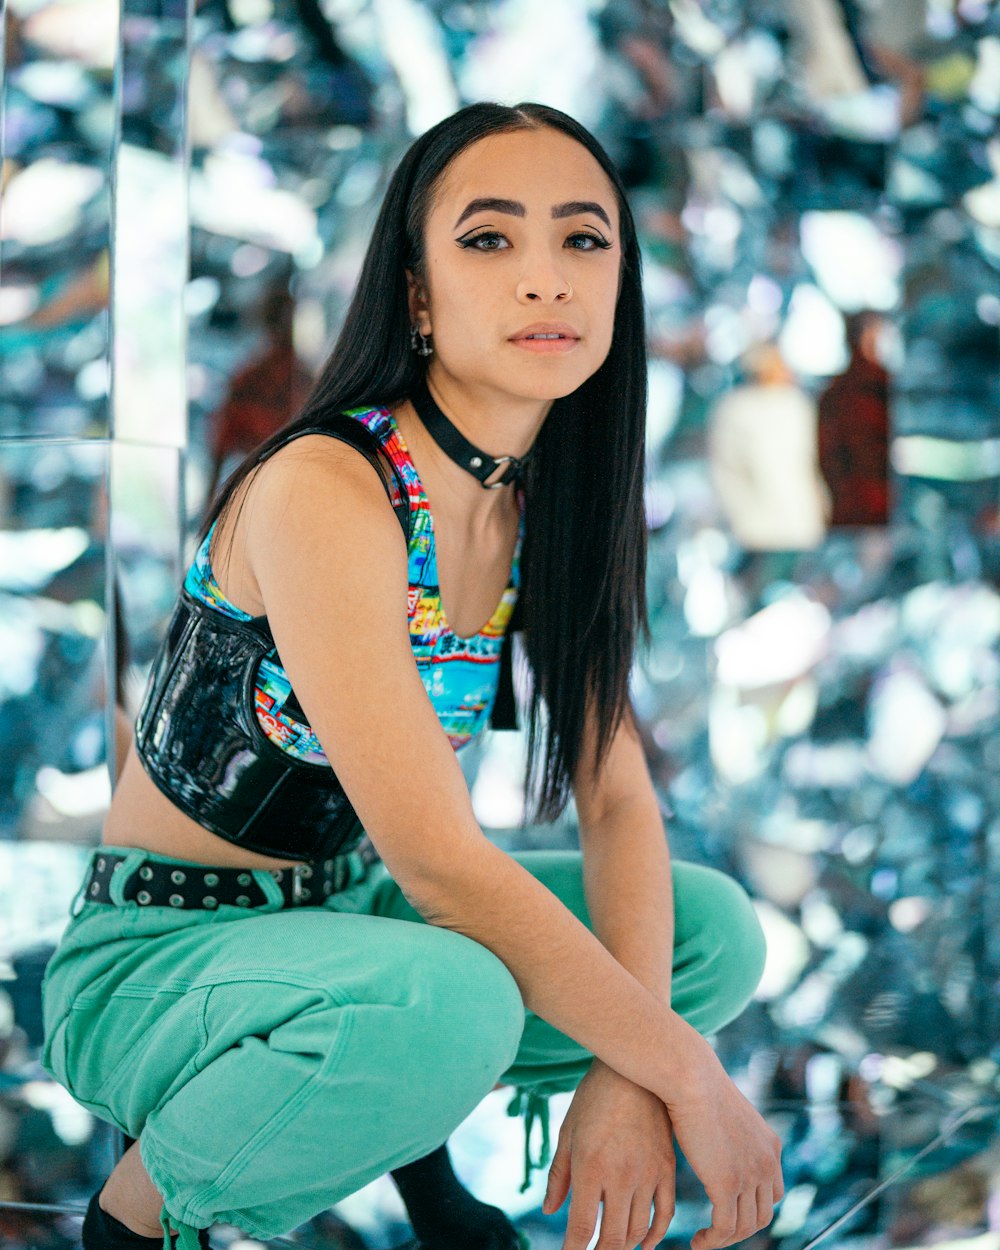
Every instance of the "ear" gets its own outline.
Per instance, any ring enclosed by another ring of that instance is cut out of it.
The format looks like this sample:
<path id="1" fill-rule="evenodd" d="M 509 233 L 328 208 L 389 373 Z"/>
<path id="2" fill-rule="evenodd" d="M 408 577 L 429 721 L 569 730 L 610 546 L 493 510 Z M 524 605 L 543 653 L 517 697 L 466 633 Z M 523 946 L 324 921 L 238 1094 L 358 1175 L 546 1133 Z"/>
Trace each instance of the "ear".
<path id="1" fill-rule="evenodd" d="M 421 280 L 415 276 L 408 267 L 405 271 L 407 286 L 408 307 L 411 324 L 416 326 L 425 337 L 432 333 L 427 292 Z"/>

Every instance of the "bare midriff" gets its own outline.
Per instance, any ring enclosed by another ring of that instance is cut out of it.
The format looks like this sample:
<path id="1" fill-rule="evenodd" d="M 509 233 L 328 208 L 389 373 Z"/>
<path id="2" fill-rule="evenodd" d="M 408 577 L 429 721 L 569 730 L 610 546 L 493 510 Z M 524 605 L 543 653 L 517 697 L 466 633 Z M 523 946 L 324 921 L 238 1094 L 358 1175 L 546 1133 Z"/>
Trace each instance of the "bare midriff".
<path id="1" fill-rule="evenodd" d="M 114 792 L 113 800 L 102 831 L 102 844 L 107 846 L 136 847 L 172 857 L 210 865 L 252 868 L 274 868 L 293 865 L 296 861 L 261 854 L 232 843 L 204 828 L 174 805 L 157 787 L 146 773 L 136 753 L 133 740 Z"/>

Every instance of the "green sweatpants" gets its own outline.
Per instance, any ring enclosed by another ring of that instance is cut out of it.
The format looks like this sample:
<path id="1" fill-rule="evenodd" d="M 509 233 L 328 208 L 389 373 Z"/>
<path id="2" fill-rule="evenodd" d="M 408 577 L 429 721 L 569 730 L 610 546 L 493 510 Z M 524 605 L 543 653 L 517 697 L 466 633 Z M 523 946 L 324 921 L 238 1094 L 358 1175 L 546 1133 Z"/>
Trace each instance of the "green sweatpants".
<path id="1" fill-rule="evenodd" d="M 164 1200 L 165 1250 L 169 1250 L 166 1215 L 180 1231 L 179 1250 L 198 1250 L 197 1228 L 227 1222 L 262 1240 L 288 1232 L 384 1173 L 435 1150 L 499 1080 L 534 1096 L 575 1088 L 592 1059 L 584 1049 L 525 1008 L 514 979 L 498 957 L 469 937 L 422 922 L 380 862 L 368 868 L 353 856 L 353 885 L 316 906 L 281 908 L 278 886 L 266 870 L 253 873 L 270 901 L 252 909 L 223 904 L 215 910 L 179 910 L 122 900 L 124 881 L 148 859 L 203 870 L 210 867 L 134 849 L 112 880 L 114 903 L 87 901 L 80 890 L 43 982 L 45 1036 L 41 1065 L 84 1106 L 138 1140 L 142 1161 Z M 703 1035 L 714 1032 L 745 1008 L 762 974 L 765 940 L 742 887 L 717 870 L 673 862 L 675 925 L 672 1004 Z M 513 856 L 588 925 L 579 852 L 535 851 Z"/>

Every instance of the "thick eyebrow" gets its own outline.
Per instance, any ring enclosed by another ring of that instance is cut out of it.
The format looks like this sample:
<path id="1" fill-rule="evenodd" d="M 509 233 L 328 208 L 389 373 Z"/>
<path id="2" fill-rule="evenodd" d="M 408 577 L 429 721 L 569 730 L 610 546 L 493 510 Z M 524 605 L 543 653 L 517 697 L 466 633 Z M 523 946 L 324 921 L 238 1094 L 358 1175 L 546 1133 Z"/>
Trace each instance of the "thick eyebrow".
<path id="1" fill-rule="evenodd" d="M 552 207 L 552 218 L 560 218 L 588 213 L 598 216 L 611 230 L 611 221 L 605 209 L 598 203 L 593 201 L 569 201 Z"/>
<path id="2" fill-rule="evenodd" d="M 452 228 L 457 228 L 470 216 L 477 212 L 490 210 L 520 217 L 526 217 L 526 209 L 523 203 L 513 200 L 491 197 L 482 197 L 470 201 Z M 557 219 L 587 213 L 597 215 L 611 230 L 611 221 L 605 209 L 596 201 L 569 201 L 552 206 L 552 218 Z"/>
<path id="3" fill-rule="evenodd" d="M 468 204 L 456 222 L 455 229 L 470 216 L 477 212 L 489 210 L 521 217 L 526 216 L 526 210 L 524 204 L 513 200 L 491 197 L 474 199 Z"/>

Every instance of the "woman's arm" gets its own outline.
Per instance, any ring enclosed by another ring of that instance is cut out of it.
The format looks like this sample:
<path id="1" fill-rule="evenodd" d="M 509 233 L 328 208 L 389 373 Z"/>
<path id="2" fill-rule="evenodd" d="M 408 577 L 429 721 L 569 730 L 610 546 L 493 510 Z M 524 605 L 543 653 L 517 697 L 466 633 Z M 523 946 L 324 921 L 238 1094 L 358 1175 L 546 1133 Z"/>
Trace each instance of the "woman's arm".
<path id="1" fill-rule="evenodd" d="M 700 1049 L 700 1039 L 661 999 L 642 986 L 548 889 L 484 836 L 476 821 L 462 770 L 420 680 L 409 640 L 406 615 L 407 556 L 400 529 L 376 474 L 356 450 L 319 435 L 300 438 L 261 467 L 245 502 L 248 564 L 257 582 L 280 657 L 299 700 L 372 841 L 408 900 L 429 922 L 457 930 L 491 949 L 513 973 L 527 1006 L 632 1079 L 668 1097 L 692 1048 Z"/>
<path id="2" fill-rule="evenodd" d="M 672 966 L 673 930 L 672 875 L 666 835 L 631 708 L 616 731 L 601 770 L 594 770 L 595 712 L 588 716 L 581 764 L 573 781 L 583 857 L 584 886 L 591 923 L 602 944 L 650 991 L 669 1004 Z M 592 1238 L 598 1211 L 602 1207 L 601 1244 L 654 1247 L 666 1233 L 674 1214 L 676 1165 L 671 1117 L 661 1099 L 596 1059 L 579 1086 L 560 1130 L 558 1146 L 550 1169 L 543 1210 L 556 1211 L 572 1191 L 564 1250 L 584 1250 Z"/>
<path id="3" fill-rule="evenodd" d="M 735 1228 L 737 1194 L 777 1181 L 778 1140 L 728 1080 L 709 1045 L 656 994 L 641 984 L 549 890 L 484 836 L 475 818 L 462 770 L 420 681 L 409 640 L 406 615 L 407 556 L 400 529 L 376 474 L 357 451 L 316 434 L 298 439 L 259 469 L 245 503 L 247 554 L 279 652 L 297 697 L 369 835 L 405 896 L 429 922 L 453 929 L 488 947 L 511 970 L 527 1006 L 629 1079 L 687 1113 L 677 1131 L 690 1162 Z"/>
<path id="4" fill-rule="evenodd" d="M 593 768 L 594 719 L 588 721 L 583 760 L 574 780 L 574 794 L 578 816 L 586 898 L 594 932 L 619 963 L 667 1005 L 670 1001 L 674 926 L 671 863 L 667 837 L 631 708 L 619 726 L 600 772 L 595 776 Z"/>

